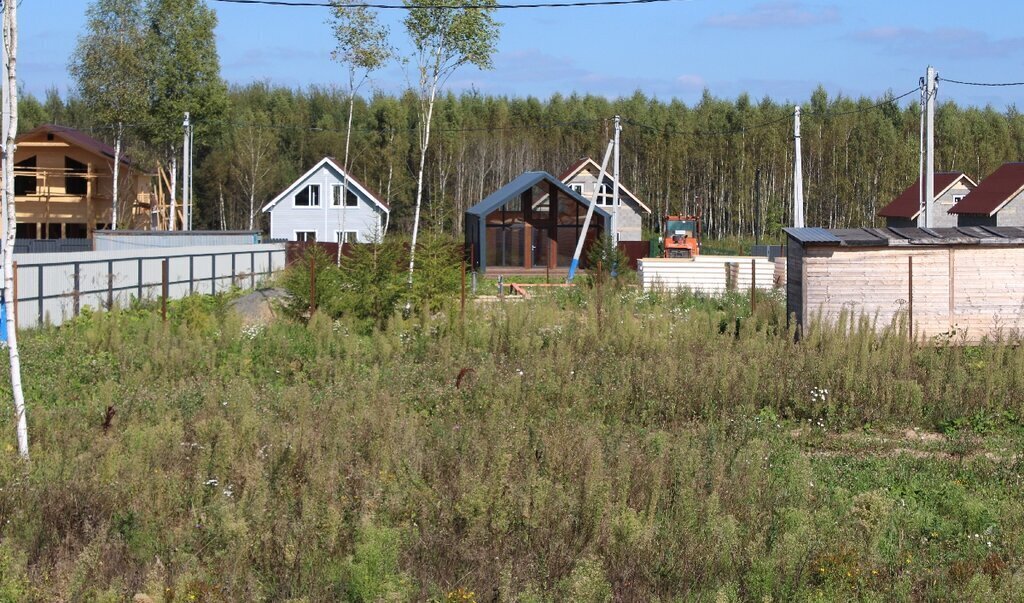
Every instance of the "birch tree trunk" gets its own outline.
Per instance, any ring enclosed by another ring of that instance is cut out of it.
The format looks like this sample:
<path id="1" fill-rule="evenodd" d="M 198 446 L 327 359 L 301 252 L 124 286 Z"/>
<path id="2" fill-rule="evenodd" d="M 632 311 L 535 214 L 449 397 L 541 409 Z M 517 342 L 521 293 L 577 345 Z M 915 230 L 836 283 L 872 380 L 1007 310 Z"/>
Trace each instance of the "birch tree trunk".
<path id="1" fill-rule="evenodd" d="M 423 188 L 423 179 L 425 168 L 425 161 L 430 138 L 431 123 L 437 86 L 436 79 L 431 87 L 429 97 L 425 119 L 423 123 L 423 134 L 421 140 L 421 149 L 417 181 L 417 190 L 413 229 L 410 250 L 410 259 L 408 281 L 408 286 L 412 288 L 415 262 L 415 255 L 420 219 Z"/>
<path id="2" fill-rule="evenodd" d="M 6 96 L 3 100 L 8 117 L 5 129 L 3 175 L 3 195 L 2 216 L 5 230 L 3 234 L 3 301 L 6 314 L 6 328 L 9 357 L 11 384 L 15 413 L 18 448 L 20 458 L 29 460 L 29 448 L 25 400 L 22 386 L 19 350 L 15 320 L 13 256 L 16 233 L 16 220 L 14 186 L 14 175 L 15 137 L 17 130 L 17 94 L 16 63 L 17 45 L 16 2 L 8 0 L 3 5 L 3 39 L 6 63 Z"/>
<path id="3" fill-rule="evenodd" d="M 123 131 L 123 123 L 118 122 L 115 144 L 112 191 L 112 205 L 111 230 L 117 230 L 118 224 L 119 177 Z"/>

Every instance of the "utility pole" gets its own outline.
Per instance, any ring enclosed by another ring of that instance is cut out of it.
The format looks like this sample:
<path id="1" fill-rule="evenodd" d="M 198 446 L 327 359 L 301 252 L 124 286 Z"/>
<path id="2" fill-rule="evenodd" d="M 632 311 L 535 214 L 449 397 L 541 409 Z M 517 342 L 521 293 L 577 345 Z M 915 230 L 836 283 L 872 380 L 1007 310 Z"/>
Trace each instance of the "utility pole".
<path id="1" fill-rule="evenodd" d="M 935 103 L 937 91 L 936 71 L 932 66 L 928 66 L 926 74 L 926 92 L 927 96 L 926 115 L 927 128 L 926 133 L 926 144 L 927 150 L 925 171 L 925 179 L 926 187 L 925 194 L 925 226 L 930 229 L 933 225 L 933 213 L 932 208 L 934 197 L 934 125 Z"/>
<path id="2" fill-rule="evenodd" d="M 9 356 L 10 380 L 15 415 L 17 439 L 19 456 L 24 460 L 29 460 L 29 448 L 25 401 L 21 377 L 20 357 L 15 316 L 14 297 L 14 265 L 13 258 L 16 230 L 14 179 L 15 136 L 17 131 L 17 89 L 16 68 L 17 46 L 17 27 L 16 12 L 18 3 L 13 0 L 5 0 L 3 4 L 2 31 L 3 91 L 2 131 L 3 137 L 3 155 L 2 214 L 0 253 L 2 258 L 3 298 L 3 312 L 6 340 Z"/>
<path id="3" fill-rule="evenodd" d="M 613 176 L 613 212 L 612 216 L 613 234 L 613 242 L 617 245 L 619 241 L 619 189 L 620 167 L 620 141 L 621 123 L 620 116 L 616 115 L 614 118 L 614 153 Z"/>
<path id="4" fill-rule="evenodd" d="M 925 77 L 919 79 L 920 92 L 919 109 L 920 113 L 919 136 L 919 211 L 917 217 L 917 226 L 922 227 L 926 226 L 925 221 L 926 212 L 925 193 L 925 124 L 926 100 L 926 90 Z"/>
<path id="5" fill-rule="evenodd" d="M 801 107 L 797 105 L 794 111 L 794 139 L 795 143 L 794 166 L 793 199 L 793 226 L 797 228 L 804 228 L 804 204 L 801 149 L 801 127 L 800 123 Z"/>

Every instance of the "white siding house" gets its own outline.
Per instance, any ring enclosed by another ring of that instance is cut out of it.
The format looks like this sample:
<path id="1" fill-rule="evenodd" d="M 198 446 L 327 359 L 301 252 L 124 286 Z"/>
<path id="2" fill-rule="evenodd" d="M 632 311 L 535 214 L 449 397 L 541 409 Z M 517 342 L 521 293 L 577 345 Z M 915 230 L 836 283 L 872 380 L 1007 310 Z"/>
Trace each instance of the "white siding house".
<path id="1" fill-rule="evenodd" d="M 270 214 L 270 239 L 284 239 L 290 241 L 353 242 L 366 243 L 382 237 L 387 227 L 389 207 L 364 185 L 349 174 L 347 178 L 347 193 L 343 192 L 346 179 L 340 163 L 329 157 L 325 157 L 261 209 Z"/>
<path id="2" fill-rule="evenodd" d="M 651 215 L 651 209 L 646 205 L 619 181 L 619 198 L 620 204 L 617 209 L 612 202 L 614 178 L 606 172 L 604 185 L 598 190 L 598 177 L 600 173 L 600 165 L 592 159 L 588 157 L 578 161 L 558 177 L 573 190 L 588 199 L 596 199 L 598 205 L 614 216 L 614 222 L 619 241 L 638 241 L 643 239 L 643 224 L 644 218 Z"/>

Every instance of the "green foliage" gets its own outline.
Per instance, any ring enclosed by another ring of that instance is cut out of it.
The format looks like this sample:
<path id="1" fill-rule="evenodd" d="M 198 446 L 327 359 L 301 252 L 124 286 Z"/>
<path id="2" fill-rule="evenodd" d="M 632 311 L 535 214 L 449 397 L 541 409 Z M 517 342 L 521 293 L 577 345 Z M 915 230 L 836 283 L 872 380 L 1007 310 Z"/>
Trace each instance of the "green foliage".
<path id="1" fill-rule="evenodd" d="M 87 32 L 79 38 L 77 46 L 69 64 L 69 71 L 76 83 L 77 93 L 99 124 L 114 125 L 119 123 L 138 124 L 145 115 L 148 101 L 146 93 L 146 66 L 144 57 L 140 51 L 146 41 L 146 30 L 141 0 L 97 0 L 87 8 Z"/>
<path id="2" fill-rule="evenodd" d="M 148 141 L 167 159 L 173 157 L 182 140 L 181 125 L 185 112 L 190 112 L 196 122 L 195 131 L 198 141 L 211 140 L 219 134 L 228 105 L 226 86 L 220 76 L 219 62 L 214 31 L 217 23 L 216 13 L 207 6 L 203 0 L 148 0 L 145 11 L 147 26 L 147 37 L 142 51 L 147 70 L 146 74 L 149 99 L 148 119 L 146 125 Z"/>
<path id="3" fill-rule="evenodd" d="M 1020 426 L 1024 349 L 1012 342 L 967 348 L 913 345 L 896 330 L 877 333 L 860 324 L 816 328 L 798 343 L 786 329 L 782 299 L 764 295 L 751 316 L 748 299 L 577 287 L 569 296 L 467 306 L 464 322 L 442 312 L 392 317 L 384 331 L 349 313 L 242 328 L 222 298 L 195 297 L 171 304 L 168 323 L 147 307 L 84 316 L 61 327 L 24 332 L 21 342 L 34 450 L 30 467 L 12 449 L 0 453 L 0 591 L 15 600 L 121 600 L 125 593 L 145 592 L 157 600 L 398 600 L 647 601 L 1020 600 L 1024 524 L 1019 458 L 1024 442 Z M 117 410 L 108 429 L 101 426 L 108 406 Z"/>
<path id="4" fill-rule="evenodd" d="M 290 297 L 286 308 L 293 317 L 309 317 L 311 308 L 333 312 L 342 306 L 341 297 L 344 290 L 341 284 L 341 274 L 332 256 L 319 245 L 309 245 L 305 250 L 301 260 L 286 270 L 281 280 L 281 286 L 288 292 Z"/>
<path id="5" fill-rule="evenodd" d="M 417 252 L 418 275 L 413 284 L 413 297 L 417 305 L 435 311 L 439 309 L 458 294 L 461 286 L 461 271 L 462 247 L 453 238 L 432 233 L 426 233 L 420 240 Z"/>
<path id="6" fill-rule="evenodd" d="M 606 234 L 602 234 L 589 248 L 587 259 L 588 270 L 600 279 L 605 280 L 613 275 L 617 279 L 625 280 L 631 271 L 629 267 L 629 259 L 625 252 L 616 246 L 612 238 Z"/>
<path id="7" fill-rule="evenodd" d="M 385 327 L 407 293 L 403 265 L 406 256 L 404 243 L 393 237 L 383 242 L 377 241 L 366 244 L 353 245 L 350 255 L 342 258 L 340 266 L 340 294 L 336 305 L 332 307 L 335 314 L 350 313 L 357 318 L 381 329 Z"/>
<path id="8" fill-rule="evenodd" d="M 393 528 L 381 527 L 366 521 L 358 533 L 352 558 L 348 564 L 348 590 L 351 600 L 356 603 L 399 602 L 409 600 L 411 593 L 411 581 L 400 569 L 399 557 L 401 549 L 400 533 Z"/>

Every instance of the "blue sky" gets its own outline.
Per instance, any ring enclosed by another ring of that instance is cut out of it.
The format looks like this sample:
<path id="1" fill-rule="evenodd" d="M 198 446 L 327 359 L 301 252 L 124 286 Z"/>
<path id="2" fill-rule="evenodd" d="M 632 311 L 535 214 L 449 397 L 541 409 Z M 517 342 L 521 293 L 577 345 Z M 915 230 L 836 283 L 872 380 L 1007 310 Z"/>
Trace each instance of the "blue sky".
<path id="1" fill-rule="evenodd" d="M 778 100 L 805 100 L 819 82 L 832 94 L 877 96 L 889 89 L 898 94 L 913 88 L 929 62 L 936 66 L 941 77 L 975 81 L 1024 81 L 1024 2 L 1017 0 L 849 0 L 844 2 L 715 0 L 680 0 L 663 4 L 605 7 L 498 11 L 503 26 L 493 71 L 463 70 L 449 84 L 455 91 L 474 88 L 484 93 L 546 97 L 554 93 L 593 93 L 612 97 L 628 95 L 638 90 L 661 99 L 679 98 L 689 103 L 697 100 L 705 87 L 717 96 L 730 98 L 747 91 L 757 100 L 766 94 Z M 342 70 L 328 58 L 332 46 L 326 9 L 233 5 L 207 0 L 220 16 L 217 32 L 223 77 L 233 84 L 261 80 L 292 87 L 343 85 Z M 26 0 L 19 8 L 20 44 L 19 78 L 24 90 L 39 95 L 52 86 L 65 93 L 70 85 L 65 65 L 84 24 L 85 0 Z M 943 84 L 939 99 L 979 105 L 990 103 L 1000 108 L 1018 103 L 1024 88 L 983 88 Z M 388 91 L 402 89 L 408 80 L 403 68 L 394 65 L 376 76 L 373 86 Z M 391 26 L 393 42 L 410 57 L 399 11 L 387 11 L 383 18 Z"/>

